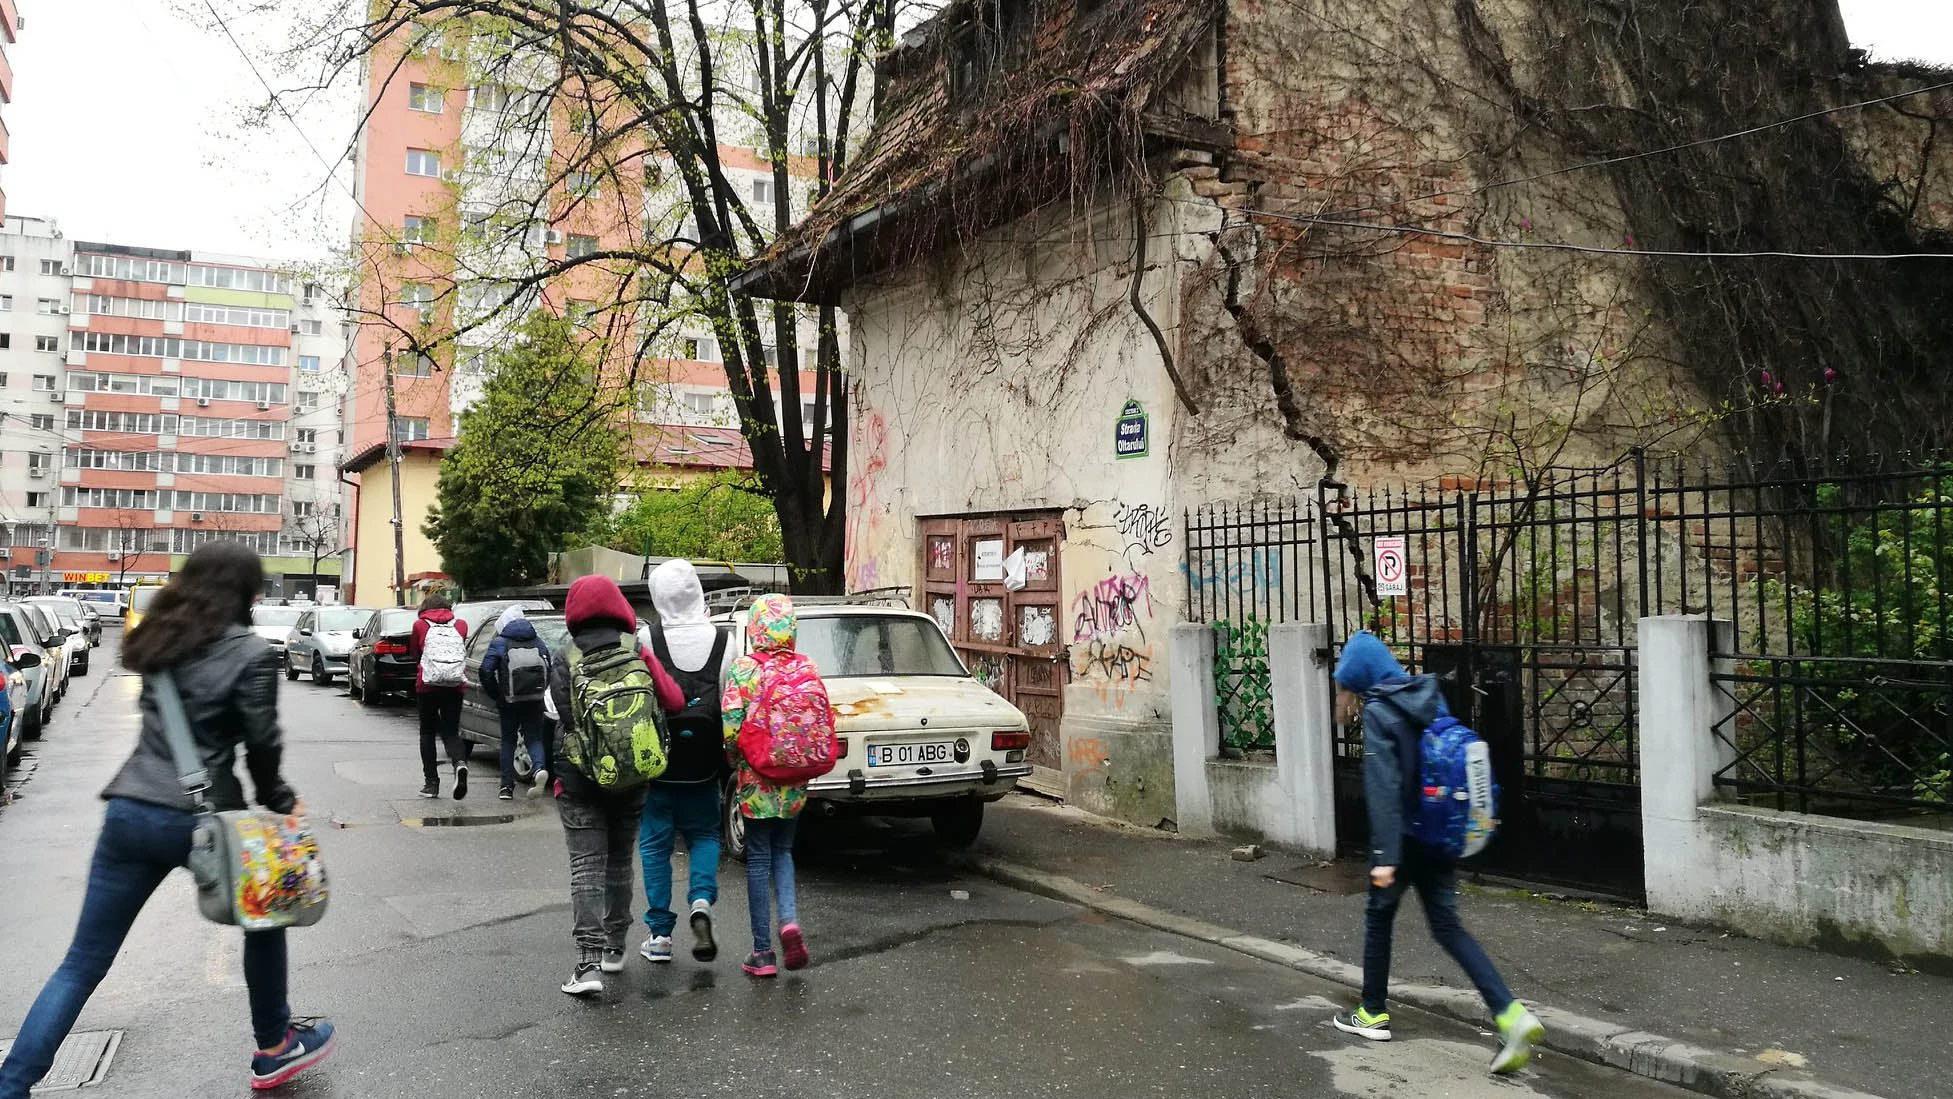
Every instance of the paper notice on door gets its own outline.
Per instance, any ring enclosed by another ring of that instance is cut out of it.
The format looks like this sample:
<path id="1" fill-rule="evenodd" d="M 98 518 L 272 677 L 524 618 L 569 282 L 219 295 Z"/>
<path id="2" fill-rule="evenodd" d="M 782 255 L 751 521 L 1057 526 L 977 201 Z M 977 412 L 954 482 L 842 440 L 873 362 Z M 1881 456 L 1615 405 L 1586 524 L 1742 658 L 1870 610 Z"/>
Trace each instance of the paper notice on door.
<path id="1" fill-rule="evenodd" d="M 1012 592 L 1023 590 L 1027 584 L 1026 567 L 1026 556 L 1024 548 L 1020 546 L 1007 557 L 1003 564 L 1003 578 L 1005 590 Z"/>
<path id="2" fill-rule="evenodd" d="M 972 580 L 978 582 L 996 582 L 1004 579 L 1003 539 L 978 539 L 973 544 Z"/>

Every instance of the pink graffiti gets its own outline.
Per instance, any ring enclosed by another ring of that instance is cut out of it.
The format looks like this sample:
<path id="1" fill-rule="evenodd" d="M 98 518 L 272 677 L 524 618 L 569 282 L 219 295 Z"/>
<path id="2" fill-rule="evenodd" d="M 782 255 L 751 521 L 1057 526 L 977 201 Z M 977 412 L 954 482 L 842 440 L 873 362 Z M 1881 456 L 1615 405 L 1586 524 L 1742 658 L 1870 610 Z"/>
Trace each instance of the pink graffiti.
<path id="1" fill-rule="evenodd" d="M 874 532 L 873 505 L 876 493 L 876 476 L 886 468 L 887 437 L 885 424 L 879 411 L 869 410 L 856 420 L 850 443 L 851 472 L 849 476 L 844 550 L 851 589 L 858 590 L 874 586 L 878 579 L 878 561 L 863 556 L 871 552 L 870 537 Z"/>
<path id="2" fill-rule="evenodd" d="M 1149 579 L 1142 573 L 1109 576 L 1088 590 L 1080 592 L 1073 601 L 1073 642 L 1082 642 L 1112 637 L 1127 629 L 1134 630 L 1140 639 L 1144 638 L 1143 620 L 1153 616 Z"/>

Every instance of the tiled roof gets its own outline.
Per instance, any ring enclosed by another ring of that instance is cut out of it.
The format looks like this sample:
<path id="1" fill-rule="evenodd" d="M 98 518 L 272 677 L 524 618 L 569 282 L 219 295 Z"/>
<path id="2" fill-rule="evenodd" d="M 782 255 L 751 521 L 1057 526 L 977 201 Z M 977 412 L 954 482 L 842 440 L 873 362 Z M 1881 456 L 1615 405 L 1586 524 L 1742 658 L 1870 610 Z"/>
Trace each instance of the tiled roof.
<path id="1" fill-rule="evenodd" d="M 1076 149 L 1105 147 L 1102 137 L 1146 111 L 1174 113 L 1154 97 L 1173 80 L 1220 16 L 1221 0 L 1103 0 L 1074 27 L 1070 0 L 1004 0 L 1005 13 L 1041 20 L 1019 60 L 1002 60 L 968 104 L 951 106 L 946 75 L 951 39 L 986 5 L 960 0 L 908 36 L 910 41 L 882 59 L 885 96 L 871 133 L 835 188 L 758 259 L 740 280 L 742 288 L 780 298 L 823 300 L 854 278 L 918 257 L 956 231 L 989 228 L 1056 196 L 1036 192 L 1052 183 L 1053 170 L 1078 163 Z M 902 244 L 866 239 L 900 232 Z"/>
<path id="2" fill-rule="evenodd" d="M 751 470 L 753 466 L 750 449 L 741 432 L 737 428 L 700 427 L 678 424 L 639 424 L 633 429 L 633 458 L 639 466 L 678 468 Z M 823 469 L 829 468 L 824 458 Z"/>
<path id="3" fill-rule="evenodd" d="M 351 455 L 341 463 L 339 468 L 345 473 L 360 473 L 385 459 L 386 443 L 382 441 L 374 443 Z M 431 452 L 437 455 L 444 453 L 453 446 L 455 439 L 451 437 L 432 438 L 406 441 L 401 444 L 402 451 L 413 450 Z"/>

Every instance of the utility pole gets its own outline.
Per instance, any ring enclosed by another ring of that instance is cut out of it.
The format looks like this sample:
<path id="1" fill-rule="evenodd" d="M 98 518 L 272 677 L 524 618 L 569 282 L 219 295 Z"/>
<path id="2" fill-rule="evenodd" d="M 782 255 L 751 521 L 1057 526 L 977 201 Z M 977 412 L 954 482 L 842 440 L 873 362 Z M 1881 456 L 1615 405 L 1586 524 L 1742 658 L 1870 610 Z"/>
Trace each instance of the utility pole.
<path id="1" fill-rule="evenodd" d="M 50 594 L 50 577 L 51 563 L 57 540 L 56 536 L 61 462 L 65 456 L 65 446 L 57 448 L 50 476 L 56 487 L 49 490 L 48 523 L 43 540 L 45 548 L 41 551 L 39 595 Z"/>
<path id="2" fill-rule="evenodd" d="M 387 456 L 391 479 L 393 539 L 394 545 L 394 587 L 397 606 L 405 605 L 404 547 L 403 511 L 400 472 L 401 450 L 395 400 L 395 390 L 393 378 L 393 349 L 389 345 L 384 354 L 384 386 L 387 440 Z"/>

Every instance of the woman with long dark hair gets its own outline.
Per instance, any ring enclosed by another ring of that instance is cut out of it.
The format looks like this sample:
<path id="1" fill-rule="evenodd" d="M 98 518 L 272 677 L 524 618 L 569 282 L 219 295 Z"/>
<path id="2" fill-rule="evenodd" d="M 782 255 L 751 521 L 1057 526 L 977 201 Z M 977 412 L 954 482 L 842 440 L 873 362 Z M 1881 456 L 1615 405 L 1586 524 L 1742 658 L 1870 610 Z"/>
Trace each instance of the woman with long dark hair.
<path id="1" fill-rule="evenodd" d="M 239 543 L 218 541 L 195 550 L 176 577 L 155 596 L 147 614 L 122 645 L 123 664 L 145 677 L 140 703 L 142 726 L 137 748 L 102 794 L 108 806 L 96 846 L 75 936 L 63 961 L 36 999 L 0 1071 L 0 1099 L 28 1099 L 29 1089 L 44 1076 L 90 995 L 108 971 L 139 911 L 168 873 L 185 864 L 193 841 L 194 803 L 182 788 L 148 676 L 168 669 L 174 676 L 210 785 L 204 797 L 215 810 L 243 809 L 247 800 L 233 767 L 241 745 L 258 803 L 277 813 L 301 813 L 299 798 L 281 776 L 282 741 L 277 716 L 278 658 L 249 627 L 250 610 L 262 587 L 259 556 Z M 273 1088 L 318 1063 L 333 1047 L 333 1027 L 323 1019 L 293 1019 L 287 1001 L 287 956 L 283 929 L 244 932 L 243 962 L 256 1041 L 251 1072 L 253 1088 Z"/>

